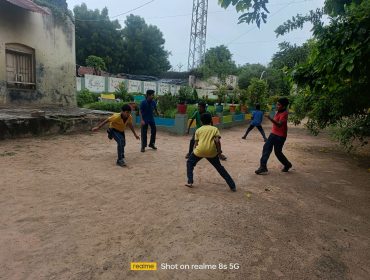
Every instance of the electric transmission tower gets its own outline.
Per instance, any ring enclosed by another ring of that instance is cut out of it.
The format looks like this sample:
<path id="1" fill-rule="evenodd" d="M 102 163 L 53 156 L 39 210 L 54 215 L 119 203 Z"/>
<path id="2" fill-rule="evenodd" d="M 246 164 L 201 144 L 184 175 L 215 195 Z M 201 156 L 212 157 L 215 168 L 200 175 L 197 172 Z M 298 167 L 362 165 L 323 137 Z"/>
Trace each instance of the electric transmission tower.
<path id="1" fill-rule="evenodd" d="M 207 22 L 208 0 L 193 0 L 193 6 L 191 26 L 190 39 L 189 47 L 188 64 L 188 70 L 192 69 L 200 65 L 204 60 L 205 53 L 206 49 L 206 38 Z"/>

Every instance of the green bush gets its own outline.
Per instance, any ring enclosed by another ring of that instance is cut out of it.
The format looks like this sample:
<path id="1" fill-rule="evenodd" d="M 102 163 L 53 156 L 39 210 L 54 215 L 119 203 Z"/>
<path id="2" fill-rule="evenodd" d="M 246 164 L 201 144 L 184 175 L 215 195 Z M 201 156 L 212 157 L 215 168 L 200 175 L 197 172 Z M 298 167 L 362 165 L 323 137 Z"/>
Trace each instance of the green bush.
<path id="1" fill-rule="evenodd" d="M 169 109 L 164 112 L 163 117 L 166 118 L 175 118 L 177 112 L 177 108 L 173 109 L 175 108 L 171 109 Z"/>
<path id="2" fill-rule="evenodd" d="M 121 107 L 125 104 L 127 104 L 127 102 L 95 102 L 86 105 L 86 108 L 96 110 L 108 111 L 113 112 L 119 112 L 121 111 Z"/>
<path id="3" fill-rule="evenodd" d="M 116 89 L 115 94 L 116 98 L 118 98 L 122 100 L 123 101 L 129 102 L 133 102 L 134 100 L 134 95 L 130 93 L 128 93 L 127 88 L 124 82 L 121 82 Z"/>
<path id="4" fill-rule="evenodd" d="M 198 109 L 197 105 L 189 105 L 188 103 L 187 108 L 187 112 L 188 118 L 191 118 L 196 110 Z M 213 106 L 207 106 L 207 111 L 213 116 L 215 116 L 215 107 Z"/>
<path id="5" fill-rule="evenodd" d="M 78 107 L 82 107 L 86 104 L 92 103 L 96 101 L 97 100 L 97 96 L 92 93 L 87 89 L 80 90 L 82 91 L 77 92 L 77 103 Z"/>
<path id="6" fill-rule="evenodd" d="M 177 104 L 177 100 L 176 96 L 171 95 L 171 93 L 167 93 L 161 96 L 158 96 L 158 110 L 163 114 L 167 113 L 165 112 L 171 110 L 176 109 Z"/>
<path id="7" fill-rule="evenodd" d="M 193 96 L 193 89 L 189 86 L 181 86 L 178 93 L 177 97 L 178 103 L 183 104 L 186 102 L 192 102 Z"/>

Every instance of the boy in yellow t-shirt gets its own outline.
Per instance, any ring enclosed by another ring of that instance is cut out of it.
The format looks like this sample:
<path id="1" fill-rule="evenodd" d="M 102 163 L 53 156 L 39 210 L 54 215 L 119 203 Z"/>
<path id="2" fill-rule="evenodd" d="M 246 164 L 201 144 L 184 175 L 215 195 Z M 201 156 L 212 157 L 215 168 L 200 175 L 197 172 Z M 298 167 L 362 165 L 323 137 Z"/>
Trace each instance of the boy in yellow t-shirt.
<path id="1" fill-rule="evenodd" d="M 211 114 L 207 113 L 202 113 L 201 118 L 202 126 L 196 130 L 195 135 L 195 147 L 194 151 L 190 155 L 187 161 L 187 172 L 188 182 L 185 186 L 193 187 L 193 170 L 196 165 L 202 158 L 206 158 L 216 169 L 220 175 L 224 178 L 227 183 L 232 191 L 236 191 L 235 183 L 225 168 L 221 165 L 219 157 L 221 153 L 221 144 L 220 139 L 221 137 L 218 129 L 211 125 L 212 119 Z"/>
<path id="2" fill-rule="evenodd" d="M 114 138 L 117 143 L 117 150 L 118 158 L 116 164 L 122 167 L 126 166 L 124 159 L 124 148 L 126 143 L 125 139 L 125 135 L 124 131 L 127 126 L 130 128 L 137 140 L 141 138 L 136 134 L 136 133 L 132 124 L 131 107 L 126 104 L 122 106 L 120 113 L 116 113 L 111 116 L 92 129 L 92 131 L 96 132 L 98 130 L 107 123 L 109 122 L 108 136 L 110 139 Z"/>

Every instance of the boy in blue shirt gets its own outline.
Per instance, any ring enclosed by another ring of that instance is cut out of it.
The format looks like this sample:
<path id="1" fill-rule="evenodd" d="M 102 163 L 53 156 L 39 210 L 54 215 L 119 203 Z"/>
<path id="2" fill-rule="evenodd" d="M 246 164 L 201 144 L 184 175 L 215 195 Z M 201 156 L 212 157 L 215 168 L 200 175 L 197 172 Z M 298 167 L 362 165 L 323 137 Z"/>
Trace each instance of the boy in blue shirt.
<path id="1" fill-rule="evenodd" d="M 256 104 L 256 110 L 252 112 L 252 121 L 250 125 L 242 138 L 242 139 L 246 139 L 247 136 L 251 130 L 255 127 L 257 127 L 257 128 L 263 137 L 265 143 L 267 140 L 267 139 L 264 131 L 261 125 L 263 118 L 263 113 L 260 109 L 260 104 Z"/>
<path id="2" fill-rule="evenodd" d="M 140 110 L 139 112 L 141 120 L 141 152 L 145 152 L 145 148 L 147 147 L 147 135 L 148 125 L 150 126 L 151 130 L 151 135 L 149 145 L 152 149 L 156 150 L 158 148 L 155 146 L 156 134 L 156 127 L 153 114 L 154 110 L 158 116 L 158 114 L 156 102 L 157 101 L 153 100 L 155 91 L 153 90 L 147 90 L 146 95 L 146 99 L 141 102 L 140 106 Z"/>

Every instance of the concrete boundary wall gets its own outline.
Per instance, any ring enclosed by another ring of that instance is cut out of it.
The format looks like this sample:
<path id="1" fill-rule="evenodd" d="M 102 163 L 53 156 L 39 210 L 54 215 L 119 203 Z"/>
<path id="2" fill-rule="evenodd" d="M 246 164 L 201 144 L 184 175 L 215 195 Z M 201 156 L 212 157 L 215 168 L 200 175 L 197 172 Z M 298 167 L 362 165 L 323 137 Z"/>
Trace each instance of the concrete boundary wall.
<path id="1" fill-rule="evenodd" d="M 76 77 L 76 87 L 77 91 L 83 90 L 85 88 L 94 93 L 115 92 L 116 88 L 120 83 L 124 83 L 129 93 L 140 93 L 145 94 L 148 89 L 155 90 L 156 94 L 163 95 L 170 92 L 175 95 L 178 94 L 180 87 L 179 85 L 169 84 L 156 81 L 144 81 L 124 79 L 111 77 L 106 77 L 86 74 L 85 77 Z"/>
<path id="2" fill-rule="evenodd" d="M 37 111 L 35 116 L 31 109 L 6 109 L 0 110 L 0 140 L 7 139 L 12 139 L 37 136 L 62 134 L 74 132 L 81 133 L 86 133 L 90 132 L 92 128 L 112 114 L 112 112 L 85 109 L 77 108 L 68 110 L 60 109 L 53 109 L 49 108 L 44 111 Z M 188 121 L 188 116 L 185 114 L 177 114 L 174 119 L 166 118 L 155 118 L 156 124 L 159 131 L 165 131 L 179 135 L 184 135 L 187 133 Z M 221 129 L 242 125 L 246 126 L 251 121 L 243 114 L 224 116 L 221 115 L 213 117 L 215 126 Z M 136 112 L 132 112 L 134 126 L 140 131 L 140 117 L 136 116 Z M 191 133 L 195 132 L 195 128 L 191 128 Z M 222 122 L 225 118 L 228 122 Z"/>
<path id="3" fill-rule="evenodd" d="M 155 117 L 155 122 L 158 129 L 174 133 L 180 135 L 186 135 L 189 121 L 187 114 L 176 114 L 174 119 L 169 118 L 165 118 Z M 220 129 L 224 128 L 228 128 L 241 125 L 246 125 L 250 123 L 250 118 L 248 118 L 248 114 L 242 114 L 237 114 L 224 116 L 221 114 L 213 118 L 214 125 Z M 133 111 L 132 113 L 134 125 L 140 126 L 140 117 L 136 116 L 136 112 Z M 192 134 L 196 129 L 193 122 L 193 126 L 189 129 Z M 215 122 L 215 118 L 217 119 Z"/>

